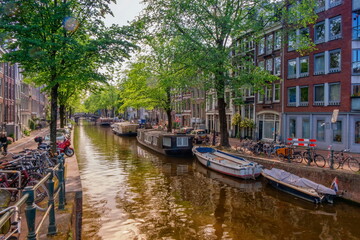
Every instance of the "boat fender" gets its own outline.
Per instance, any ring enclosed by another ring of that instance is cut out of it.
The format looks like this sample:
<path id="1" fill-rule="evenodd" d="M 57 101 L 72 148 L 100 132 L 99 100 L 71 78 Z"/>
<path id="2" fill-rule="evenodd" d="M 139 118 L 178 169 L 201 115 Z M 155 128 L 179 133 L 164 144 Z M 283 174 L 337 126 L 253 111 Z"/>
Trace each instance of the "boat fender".
<path id="1" fill-rule="evenodd" d="M 211 166 L 209 165 L 211 164 L 209 160 L 207 162 L 207 167 Z"/>

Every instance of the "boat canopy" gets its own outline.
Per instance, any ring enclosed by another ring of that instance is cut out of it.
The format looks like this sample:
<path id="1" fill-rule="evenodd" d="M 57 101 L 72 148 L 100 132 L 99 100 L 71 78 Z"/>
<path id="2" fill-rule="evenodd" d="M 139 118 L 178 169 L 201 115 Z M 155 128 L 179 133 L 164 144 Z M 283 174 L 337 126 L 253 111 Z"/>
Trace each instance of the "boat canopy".
<path id="1" fill-rule="evenodd" d="M 264 169 L 263 172 L 268 175 L 282 182 L 292 185 L 304 188 L 312 189 L 319 193 L 323 194 L 336 195 L 336 192 L 333 190 L 324 186 L 325 185 L 318 184 L 312 181 L 305 178 L 302 178 L 298 176 L 277 168 L 272 168 L 271 170 L 267 169 Z"/>

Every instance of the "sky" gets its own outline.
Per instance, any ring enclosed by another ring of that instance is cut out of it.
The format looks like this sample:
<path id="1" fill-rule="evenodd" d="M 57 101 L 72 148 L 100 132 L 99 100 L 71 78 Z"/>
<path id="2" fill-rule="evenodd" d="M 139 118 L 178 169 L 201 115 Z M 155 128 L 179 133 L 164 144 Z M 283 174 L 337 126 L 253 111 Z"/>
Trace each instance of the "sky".
<path id="1" fill-rule="evenodd" d="M 113 24 L 119 24 L 120 26 L 125 25 L 129 22 L 133 20 L 140 12 L 142 10 L 143 6 L 140 2 L 142 1 L 140 0 L 117 0 L 117 4 L 111 4 L 110 7 L 114 15 L 114 17 L 110 16 L 112 15 L 107 15 L 105 21 L 106 25 L 109 26 Z"/>

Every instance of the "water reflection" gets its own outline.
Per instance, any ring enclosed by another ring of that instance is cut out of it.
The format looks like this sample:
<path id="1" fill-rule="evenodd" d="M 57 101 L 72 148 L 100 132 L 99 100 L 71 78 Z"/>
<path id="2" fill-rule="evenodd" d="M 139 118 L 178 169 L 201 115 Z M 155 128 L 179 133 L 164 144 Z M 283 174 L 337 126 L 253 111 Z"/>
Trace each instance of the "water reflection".
<path id="1" fill-rule="evenodd" d="M 169 158 L 146 149 L 136 143 L 136 139 L 116 136 L 109 129 L 85 125 L 75 129 L 75 146 L 80 168 L 84 194 L 83 239 L 244 239 L 360 239 L 360 230 L 357 226 L 360 219 L 359 208 L 340 202 L 333 205 L 315 205 L 295 198 L 274 189 L 261 179 L 257 181 L 246 181 L 228 177 L 206 169 L 193 158 Z"/>

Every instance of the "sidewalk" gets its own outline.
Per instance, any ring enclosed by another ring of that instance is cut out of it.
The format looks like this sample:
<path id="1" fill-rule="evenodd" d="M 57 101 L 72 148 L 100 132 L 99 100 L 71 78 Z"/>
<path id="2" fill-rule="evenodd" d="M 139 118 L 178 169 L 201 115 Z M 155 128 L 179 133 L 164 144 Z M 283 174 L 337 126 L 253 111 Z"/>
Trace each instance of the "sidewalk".
<path id="1" fill-rule="evenodd" d="M 29 136 L 24 137 L 15 142 L 14 142 L 8 146 L 8 152 L 17 152 L 21 151 L 25 148 L 35 148 L 37 147 L 37 143 L 33 139 L 37 136 L 42 136 L 42 137 L 49 133 L 49 128 L 47 127 L 42 129 L 32 131 Z"/>

